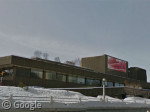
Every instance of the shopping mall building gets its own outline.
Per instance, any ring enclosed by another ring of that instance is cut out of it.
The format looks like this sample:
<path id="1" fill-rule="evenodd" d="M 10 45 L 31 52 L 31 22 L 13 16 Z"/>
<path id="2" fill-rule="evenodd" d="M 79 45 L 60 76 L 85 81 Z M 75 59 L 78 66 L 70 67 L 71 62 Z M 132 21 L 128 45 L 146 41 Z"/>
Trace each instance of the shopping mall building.
<path id="1" fill-rule="evenodd" d="M 79 67 L 71 65 L 53 61 L 41 59 L 37 58 L 31 59 L 15 56 L 11 56 L 1 57 L 0 60 L 0 72 L 6 72 L 3 76 L 3 80 L 2 84 L 5 85 L 14 86 L 18 86 L 20 82 L 21 83 L 22 83 L 26 86 L 40 86 L 48 88 L 63 88 L 71 90 L 80 92 L 86 95 L 96 96 L 100 94 L 102 94 L 102 79 L 104 78 L 107 80 L 106 85 L 107 86 L 106 90 L 106 94 L 111 96 L 122 97 L 122 98 L 126 96 L 127 95 L 131 95 L 145 97 L 150 97 L 150 85 L 147 81 L 147 79 L 146 70 L 143 69 L 138 67 L 134 67 L 128 68 L 128 62 L 111 56 L 105 55 L 101 55 L 103 56 L 99 56 L 82 58 L 81 63 L 81 67 Z"/>

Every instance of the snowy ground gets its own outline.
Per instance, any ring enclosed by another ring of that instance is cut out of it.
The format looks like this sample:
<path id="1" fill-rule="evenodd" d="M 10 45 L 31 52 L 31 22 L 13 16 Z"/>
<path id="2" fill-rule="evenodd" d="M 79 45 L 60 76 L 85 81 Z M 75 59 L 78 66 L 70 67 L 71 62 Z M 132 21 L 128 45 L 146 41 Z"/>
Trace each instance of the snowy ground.
<path id="1" fill-rule="evenodd" d="M 12 103 L 11 108 L 17 108 L 14 106 L 14 102 L 21 102 L 20 105 L 23 101 L 25 103 L 37 102 L 41 104 L 41 108 L 66 108 L 76 108 L 80 109 L 93 108 L 124 108 L 122 107 L 129 108 L 150 108 L 150 99 L 141 98 L 137 97 L 129 97 L 123 100 L 118 99 L 107 96 L 105 101 L 103 100 L 101 95 L 100 95 L 96 97 L 92 97 L 83 95 L 77 92 L 70 91 L 64 90 L 59 90 L 47 89 L 43 88 L 29 87 L 28 90 L 23 89 L 23 88 L 8 86 L 0 86 L 0 109 L 3 109 L 5 99 L 6 100 L 8 100 Z M 19 108 L 29 108 L 27 104 L 26 107 L 23 107 L 23 103 Z"/>

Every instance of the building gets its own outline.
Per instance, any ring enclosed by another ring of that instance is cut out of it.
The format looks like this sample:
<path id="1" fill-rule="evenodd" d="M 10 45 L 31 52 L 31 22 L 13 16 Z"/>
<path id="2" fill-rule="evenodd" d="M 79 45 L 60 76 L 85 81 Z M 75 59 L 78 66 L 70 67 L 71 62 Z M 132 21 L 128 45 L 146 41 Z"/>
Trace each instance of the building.
<path id="1" fill-rule="evenodd" d="M 99 72 L 101 73 L 114 75 L 124 77 L 128 77 L 128 62 L 111 56 L 109 56 L 105 54 L 106 55 L 91 57 L 82 58 L 81 62 L 81 66 L 84 67 L 90 68 L 94 70 L 95 72 Z"/>
<path id="2" fill-rule="evenodd" d="M 132 67 L 128 69 L 128 77 L 134 79 L 147 82 L 147 79 L 146 70 L 143 69 L 138 67 Z"/>
<path id="3" fill-rule="evenodd" d="M 120 59 L 115 58 L 111 56 L 105 55 L 101 56 L 84 58 L 82 60 L 81 67 L 48 60 L 41 59 L 37 58 L 31 59 L 15 56 L 11 56 L 1 57 L 0 60 L 0 71 L 5 73 L 3 77 L 3 85 L 15 86 L 19 86 L 20 82 L 27 86 L 40 86 L 48 88 L 66 88 L 77 87 L 74 90 L 82 93 L 86 95 L 98 96 L 96 95 L 101 94 L 102 94 L 102 92 L 101 88 L 94 88 L 97 87 L 101 87 L 101 84 L 102 78 L 106 78 L 107 80 L 106 86 L 108 87 L 106 90 L 106 94 L 113 96 L 122 97 L 126 95 L 134 95 L 138 96 L 149 97 L 150 92 L 149 91 L 150 85 L 146 80 L 146 73 L 145 71 L 137 70 L 137 71 L 133 68 L 128 69 L 128 62 Z M 84 89 L 78 89 L 78 87 L 90 87 L 92 88 Z M 137 77 L 130 77 L 132 76 L 131 72 L 132 73 Z M 129 73 L 130 70 L 130 75 Z"/>

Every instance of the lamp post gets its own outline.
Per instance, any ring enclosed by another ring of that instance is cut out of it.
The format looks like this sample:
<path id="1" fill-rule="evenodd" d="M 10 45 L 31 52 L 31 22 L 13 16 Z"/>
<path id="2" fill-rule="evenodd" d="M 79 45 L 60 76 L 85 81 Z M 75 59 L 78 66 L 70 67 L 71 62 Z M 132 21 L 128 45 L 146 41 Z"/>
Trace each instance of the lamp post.
<path id="1" fill-rule="evenodd" d="M 103 100 L 105 100 L 105 85 L 106 79 L 104 78 L 102 79 L 103 91 Z"/>

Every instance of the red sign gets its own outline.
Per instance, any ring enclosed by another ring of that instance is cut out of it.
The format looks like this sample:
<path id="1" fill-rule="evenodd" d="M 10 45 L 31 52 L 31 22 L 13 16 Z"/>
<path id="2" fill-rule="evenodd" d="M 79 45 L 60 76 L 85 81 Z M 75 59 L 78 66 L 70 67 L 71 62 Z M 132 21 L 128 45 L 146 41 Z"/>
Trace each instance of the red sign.
<path id="1" fill-rule="evenodd" d="M 126 72 L 126 62 L 122 60 L 118 59 L 117 59 L 113 57 L 108 56 L 108 69 L 116 70 L 122 72 Z"/>

